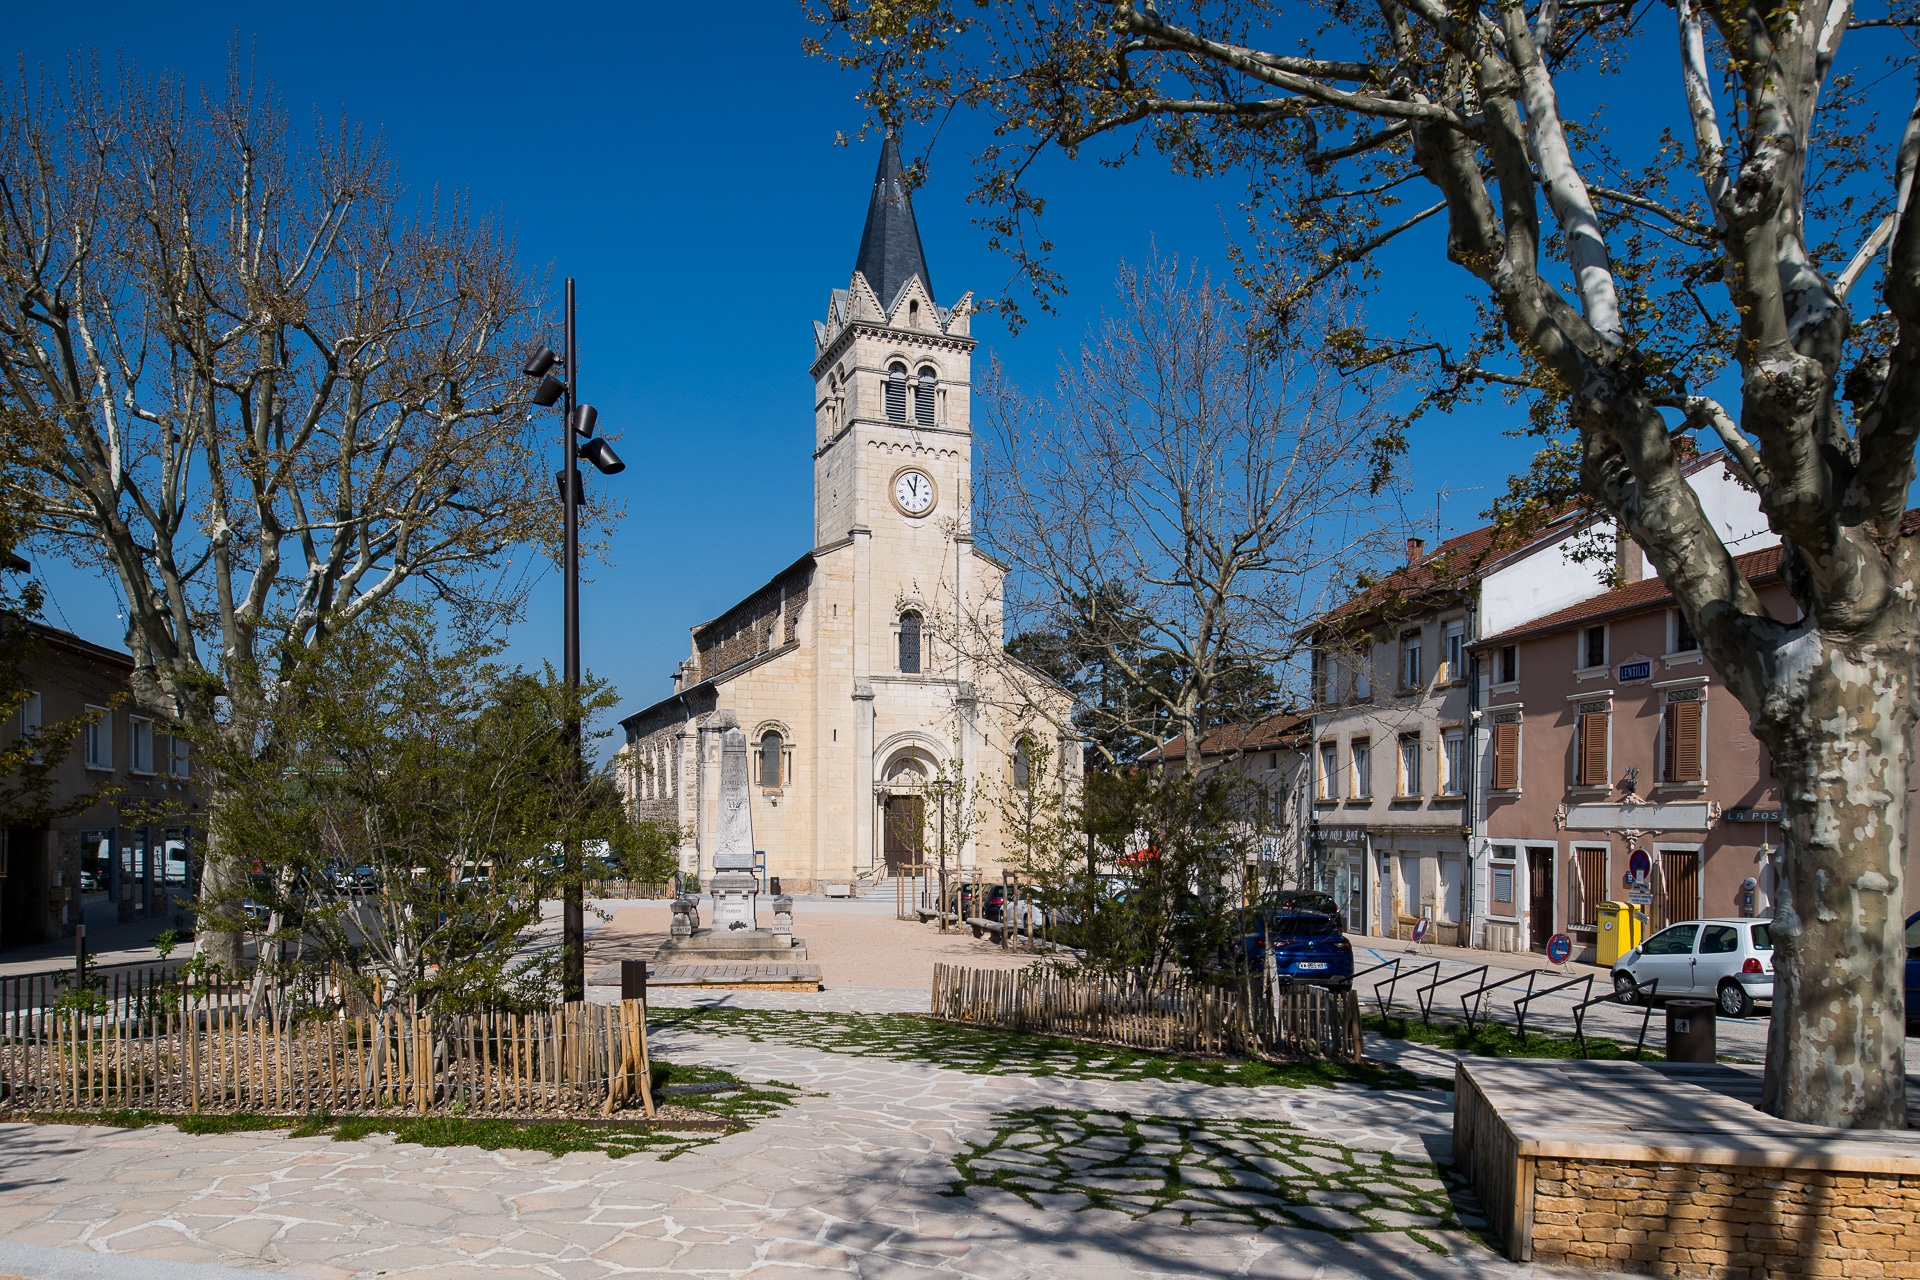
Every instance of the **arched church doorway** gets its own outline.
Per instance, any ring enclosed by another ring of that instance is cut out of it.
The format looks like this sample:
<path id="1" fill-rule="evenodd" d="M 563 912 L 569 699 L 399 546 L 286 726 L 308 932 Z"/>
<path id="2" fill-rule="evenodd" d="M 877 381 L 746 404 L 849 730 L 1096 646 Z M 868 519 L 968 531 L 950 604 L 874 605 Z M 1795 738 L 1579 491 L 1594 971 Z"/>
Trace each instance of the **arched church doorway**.
<path id="1" fill-rule="evenodd" d="M 922 789 L 931 773 L 929 762 L 909 750 L 890 761 L 883 774 L 882 819 L 882 846 L 884 859 L 889 875 L 901 873 L 908 865 L 925 863 L 925 799 Z"/>

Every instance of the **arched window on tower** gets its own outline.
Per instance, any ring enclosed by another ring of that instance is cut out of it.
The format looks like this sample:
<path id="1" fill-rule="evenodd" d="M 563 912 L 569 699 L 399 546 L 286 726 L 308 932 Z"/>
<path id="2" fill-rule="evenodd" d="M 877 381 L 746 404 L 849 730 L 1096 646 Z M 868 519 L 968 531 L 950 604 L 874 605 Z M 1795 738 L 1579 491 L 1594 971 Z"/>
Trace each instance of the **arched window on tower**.
<path id="1" fill-rule="evenodd" d="M 1013 760 L 1013 784 L 1016 789 L 1025 791 L 1031 787 L 1031 760 L 1028 739 L 1024 735 L 1016 742 Z"/>
<path id="2" fill-rule="evenodd" d="M 901 673 L 918 674 L 921 670 L 922 617 L 918 612 L 910 610 L 899 615 L 898 668 Z"/>
<path id="3" fill-rule="evenodd" d="M 904 364 L 896 362 L 889 367 L 885 391 L 886 412 L 889 420 L 904 423 L 907 419 L 907 371 Z"/>
<path id="4" fill-rule="evenodd" d="M 936 372 L 930 367 L 920 369 L 915 390 L 915 417 L 918 425 L 925 427 L 935 426 Z"/>
<path id="5" fill-rule="evenodd" d="M 779 788 L 782 784 L 782 766 L 783 740 L 777 731 L 767 730 L 760 739 L 760 785 L 764 788 Z"/>

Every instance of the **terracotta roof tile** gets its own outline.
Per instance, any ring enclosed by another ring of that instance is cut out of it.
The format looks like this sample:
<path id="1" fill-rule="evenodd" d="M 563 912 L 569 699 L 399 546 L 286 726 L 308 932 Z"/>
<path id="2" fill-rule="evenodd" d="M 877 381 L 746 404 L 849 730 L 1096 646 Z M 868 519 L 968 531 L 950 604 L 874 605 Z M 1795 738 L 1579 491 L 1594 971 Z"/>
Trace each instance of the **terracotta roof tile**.
<path id="1" fill-rule="evenodd" d="M 1288 744 L 1289 737 L 1306 733 L 1310 723 L 1309 717 L 1288 713 L 1280 713 L 1259 721 L 1221 726 L 1204 732 L 1201 741 L 1201 757 L 1229 754 L 1236 751 L 1263 750 Z M 1185 758 L 1186 735 L 1177 735 L 1161 747 L 1150 750 L 1140 757 L 1142 763 Z"/>

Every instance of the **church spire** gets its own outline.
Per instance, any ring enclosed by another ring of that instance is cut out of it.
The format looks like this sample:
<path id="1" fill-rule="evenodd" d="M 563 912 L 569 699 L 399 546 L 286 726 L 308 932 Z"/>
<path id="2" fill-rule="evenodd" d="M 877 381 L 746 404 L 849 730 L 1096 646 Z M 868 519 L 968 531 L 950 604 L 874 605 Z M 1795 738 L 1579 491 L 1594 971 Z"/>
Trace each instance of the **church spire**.
<path id="1" fill-rule="evenodd" d="M 874 291 L 883 309 L 890 311 L 907 281 L 917 274 L 931 298 L 931 282 L 906 184 L 897 141 L 890 130 L 884 141 L 855 268 Z"/>

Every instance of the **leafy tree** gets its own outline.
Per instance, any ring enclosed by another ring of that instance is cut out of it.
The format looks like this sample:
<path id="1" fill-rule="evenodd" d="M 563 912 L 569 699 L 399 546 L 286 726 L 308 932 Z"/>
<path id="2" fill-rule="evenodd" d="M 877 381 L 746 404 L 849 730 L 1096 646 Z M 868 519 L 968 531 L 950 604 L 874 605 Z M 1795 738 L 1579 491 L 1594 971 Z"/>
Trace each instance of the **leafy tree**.
<path id="1" fill-rule="evenodd" d="M 607 778 L 580 783 L 563 726 L 570 704 L 564 681 L 497 665 L 493 645 L 441 642 L 433 625 L 397 609 L 331 635 L 281 682 L 249 742 L 224 733 L 208 735 L 206 764 L 221 775 L 226 801 L 211 813 L 214 837 L 249 871 L 239 886 L 203 903 L 216 928 L 265 928 L 260 945 L 265 973 L 279 977 L 312 966 L 352 974 L 365 998 L 387 1005 L 413 1000 L 445 1008 L 554 999 L 555 967 L 526 962 L 535 945 L 541 902 L 564 887 L 563 848 L 567 839 L 627 841 Z M 579 709 L 586 718 L 614 701 L 604 685 L 588 682 Z"/>
<path id="2" fill-rule="evenodd" d="M 1060 284 L 1039 231 L 1041 152 L 1081 157 L 1109 138 L 1113 164 L 1156 149 L 1181 173 L 1248 175 L 1246 273 L 1273 325 L 1284 331 L 1299 310 L 1362 294 L 1398 254 L 1393 270 L 1458 281 L 1479 304 L 1478 322 L 1462 339 L 1350 329 L 1339 349 L 1356 370 L 1389 354 L 1427 359 L 1429 405 L 1445 410 L 1491 387 L 1522 401 L 1543 444 L 1535 471 L 1497 510 L 1520 520 L 1578 495 L 1643 547 L 1774 760 L 1785 807 L 1765 1108 L 1792 1121 L 1861 1128 L 1906 1126 L 1902 895 L 1920 624 L 1916 539 L 1904 518 L 1920 427 L 1920 201 L 1910 199 L 1920 144 L 1911 77 L 1886 74 L 1920 21 L 1904 5 L 1867 14 L 1847 0 L 1768 6 L 1725 0 L 1490 0 L 1449 6 L 1425 0 L 1203 0 L 1176 6 L 1121 0 L 968 4 L 953 0 L 820 0 L 818 51 L 866 77 L 866 106 L 891 125 L 976 109 L 987 118 L 976 193 L 993 236 L 1018 259 L 1044 300 Z M 1740 463 L 1782 545 L 1795 617 L 1771 617 L 1684 477 L 1676 438 L 1711 431 Z M 1650 105 L 1621 129 L 1604 113 L 1623 86 L 1644 103 L 1673 102 L 1669 120 Z"/>
<path id="3" fill-rule="evenodd" d="M 497 569 L 508 547 L 559 541 L 551 474 L 527 413 L 521 365 L 539 327 L 534 290 L 501 226 L 454 199 L 408 191 L 375 138 L 350 121 L 302 135 L 235 58 L 224 83 L 196 93 L 175 78 L 107 77 L 82 59 L 69 84 L 0 84 L 0 398 L 50 431 L 33 439 L 0 507 L 41 493 L 38 542 L 80 563 L 109 571 L 127 605 L 136 699 L 143 708 L 234 745 L 257 742 L 280 680 L 295 680 L 326 638 L 385 601 L 414 597 L 482 623 L 516 607 L 520 589 Z M 206 852 L 205 892 L 230 897 L 243 870 L 213 843 Z M 212 931 L 201 948 L 230 965 L 238 963 L 238 934 Z"/>

